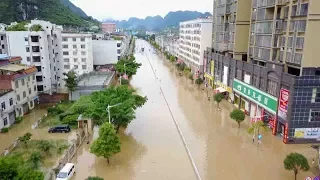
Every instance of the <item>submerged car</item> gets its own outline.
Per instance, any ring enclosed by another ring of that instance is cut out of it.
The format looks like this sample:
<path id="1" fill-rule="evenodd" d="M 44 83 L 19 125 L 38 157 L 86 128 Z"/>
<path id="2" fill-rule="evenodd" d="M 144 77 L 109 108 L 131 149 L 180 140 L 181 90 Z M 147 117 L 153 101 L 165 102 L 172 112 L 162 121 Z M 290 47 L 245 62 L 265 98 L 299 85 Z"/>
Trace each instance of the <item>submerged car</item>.
<path id="1" fill-rule="evenodd" d="M 50 133 L 55 133 L 59 132 L 62 133 L 66 133 L 71 131 L 71 129 L 69 125 L 58 125 L 53 127 L 52 127 L 47 131 Z"/>

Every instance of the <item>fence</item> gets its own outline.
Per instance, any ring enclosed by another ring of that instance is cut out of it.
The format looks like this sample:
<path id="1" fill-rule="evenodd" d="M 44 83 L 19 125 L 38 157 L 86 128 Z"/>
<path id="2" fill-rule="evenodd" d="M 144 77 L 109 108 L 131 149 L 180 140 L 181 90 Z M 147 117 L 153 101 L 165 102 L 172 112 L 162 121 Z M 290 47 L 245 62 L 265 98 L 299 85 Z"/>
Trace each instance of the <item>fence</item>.
<path id="1" fill-rule="evenodd" d="M 15 149 L 20 143 L 19 139 L 16 139 L 16 140 L 12 142 L 12 143 L 9 147 L 4 150 L 5 151 L 1 153 L 0 156 L 6 156 L 7 155 Z"/>
<path id="2" fill-rule="evenodd" d="M 49 171 L 45 177 L 45 180 L 55 180 L 56 178 L 57 173 L 63 168 L 66 163 L 71 162 L 72 159 L 76 153 L 78 149 L 82 144 L 86 138 L 87 137 L 85 132 L 83 129 L 79 129 L 77 134 L 77 138 L 73 144 L 69 147 L 66 153 L 59 161 L 58 165 L 54 168 Z"/>

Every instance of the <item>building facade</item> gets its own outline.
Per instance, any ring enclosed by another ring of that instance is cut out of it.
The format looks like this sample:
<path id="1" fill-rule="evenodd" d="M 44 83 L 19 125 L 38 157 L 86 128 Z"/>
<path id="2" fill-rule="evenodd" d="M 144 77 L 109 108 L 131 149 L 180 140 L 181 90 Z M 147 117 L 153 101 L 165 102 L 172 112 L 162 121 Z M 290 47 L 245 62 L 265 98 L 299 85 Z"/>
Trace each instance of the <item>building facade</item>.
<path id="1" fill-rule="evenodd" d="M 0 32 L 0 54 L 8 54 L 7 41 L 5 32 Z"/>
<path id="2" fill-rule="evenodd" d="M 63 32 L 62 35 L 62 51 L 63 59 L 62 63 L 58 63 L 58 86 L 61 91 L 65 90 L 65 84 L 64 77 L 63 73 L 66 73 L 72 70 L 79 76 L 93 71 L 94 70 L 93 65 L 93 55 L 92 38 L 92 34 L 78 33 L 67 33 Z"/>
<path id="3" fill-rule="evenodd" d="M 36 78 L 37 68 L 34 66 L 29 66 L 20 64 L 22 58 L 18 57 L 13 57 L 15 58 L 0 59 L 0 79 L 1 85 L 0 89 L 2 93 L 8 97 L 4 97 L 4 101 L 8 101 L 5 99 L 9 98 L 9 102 L 9 103 L 5 102 L 4 104 L 9 104 L 4 107 L 5 110 L 8 106 L 8 110 L 2 112 L 7 112 L 9 117 L 11 112 L 9 112 L 11 108 L 13 102 L 13 107 L 15 111 L 15 116 L 22 116 L 28 112 L 35 107 L 35 102 L 38 98 L 37 93 L 37 85 Z M 8 119 L 8 124 L 12 124 L 13 119 L 10 117 Z M 9 93 L 11 91 L 13 91 L 14 97 Z"/>
<path id="4" fill-rule="evenodd" d="M 39 92 L 53 94 L 51 93 L 57 91 L 57 81 L 58 83 L 57 74 L 57 63 L 62 61 L 61 31 L 62 29 L 61 27 L 46 21 L 36 20 L 31 20 L 31 22 L 28 26 L 28 29 L 34 25 L 39 25 L 43 28 L 39 31 L 6 31 L 6 37 L 8 45 L 7 53 L 12 56 L 22 56 L 22 63 L 28 65 L 34 65 L 38 70 L 36 75 L 37 83 L 37 88 Z"/>
<path id="5" fill-rule="evenodd" d="M 204 58 L 204 51 L 207 47 L 211 47 L 212 41 L 212 18 L 206 18 L 204 19 L 197 19 L 189 21 L 180 22 L 180 26 L 179 39 L 180 39 L 179 46 L 179 55 L 178 59 L 181 60 L 191 68 L 193 72 L 199 72 L 201 75 L 204 71 L 203 70 L 204 61 L 203 56 Z"/>
<path id="6" fill-rule="evenodd" d="M 320 14 L 320 2 L 309 0 L 300 1 L 292 0 L 277 0 L 273 1 L 253 0 L 249 2 L 250 4 L 250 27 L 248 31 L 247 51 L 247 55 L 236 50 L 236 44 L 243 44 L 243 38 L 238 38 L 237 29 L 234 38 L 234 49 L 226 51 L 218 46 L 213 46 L 212 50 L 209 47 L 205 53 L 206 63 L 206 73 L 212 73 L 216 87 L 220 87 L 228 96 L 229 101 L 249 115 L 253 121 L 262 120 L 269 125 L 274 135 L 281 135 L 284 143 L 295 143 L 316 142 L 320 137 L 320 69 L 320 61 L 318 61 L 316 56 L 317 44 L 320 40 L 316 30 L 320 28 L 319 18 L 316 14 Z M 217 43 L 217 26 L 213 24 L 215 27 L 213 31 L 214 36 L 213 43 Z M 236 22 L 237 24 L 238 15 L 243 10 L 236 6 Z M 237 2 L 238 6 L 242 2 L 238 0 Z M 231 1 L 231 5 L 235 2 Z"/>
<path id="7" fill-rule="evenodd" d="M 102 23 L 102 31 L 105 33 L 112 33 L 116 32 L 116 24 L 114 23 Z"/>
<path id="8" fill-rule="evenodd" d="M 14 109 L 16 102 L 15 95 L 14 91 L 10 90 L 5 90 L 7 91 L 2 91 L 0 94 L 0 101 L 1 105 L 0 114 L 0 129 L 5 128 L 7 128 L 15 122 L 15 107 Z"/>

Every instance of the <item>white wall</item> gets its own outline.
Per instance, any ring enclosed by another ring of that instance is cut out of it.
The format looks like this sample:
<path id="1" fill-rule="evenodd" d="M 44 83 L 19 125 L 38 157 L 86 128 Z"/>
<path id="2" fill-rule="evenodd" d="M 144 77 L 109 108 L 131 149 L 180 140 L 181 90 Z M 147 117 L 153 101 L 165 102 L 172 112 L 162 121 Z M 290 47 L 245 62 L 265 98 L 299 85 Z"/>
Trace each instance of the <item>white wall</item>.
<path id="1" fill-rule="evenodd" d="M 92 45 L 93 43 L 93 64 L 96 65 L 115 64 L 116 64 L 118 60 L 117 47 L 117 41 L 113 40 L 93 40 Z"/>
<path id="2" fill-rule="evenodd" d="M 10 92 L 5 93 L 1 95 L 0 96 L 0 129 L 4 128 L 5 127 L 9 127 L 13 122 L 14 124 L 14 116 L 12 116 L 14 113 L 14 106 L 16 103 L 14 90 Z M 2 103 L 6 104 L 5 105 L 5 109 L 2 110 Z M 10 105 L 10 99 L 12 99 L 13 103 L 14 104 Z M 4 127 L 4 120 L 8 121 L 7 122 L 7 123 Z M 11 115 L 11 118 L 8 116 Z"/>

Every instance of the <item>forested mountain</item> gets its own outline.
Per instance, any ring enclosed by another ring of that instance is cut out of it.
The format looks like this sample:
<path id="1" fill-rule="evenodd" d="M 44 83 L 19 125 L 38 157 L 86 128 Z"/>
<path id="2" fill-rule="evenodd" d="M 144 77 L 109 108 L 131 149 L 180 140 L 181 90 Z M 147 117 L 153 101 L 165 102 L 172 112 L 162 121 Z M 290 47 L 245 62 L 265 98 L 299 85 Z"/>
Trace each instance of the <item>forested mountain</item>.
<path id="1" fill-rule="evenodd" d="M 121 21 L 114 20 L 110 19 L 105 19 L 104 22 L 113 22 L 117 24 L 117 27 L 129 29 L 142 30 L 144 29 L 149 30 L 160 30 L 167 27 L 177 27 L 179 24 L 179 22 L 189 20 L 195 19 L 201 17 L 211 16 L 211 14 L 207 12 L 203 13 L 195 11 L 178 11 L 174 12 L 170 12 L 163 18 L 160 16 L 149 16 L 144 19 L 140 19 L 135 17 L 129 18 L 128 21 L 123 20 Z"/>
<path id="2" fill-rule="evenodd" d="M 96 22 L 92 18 L 87 16 L 82 10 L 74 5 L 68 0 L 0 0 L 0 22 L 8 24 L 15 21 L 22 21 L 34 19 L 36 18 L 49 21 L 56 24 L 63 25 L 86 26 L 90 22 Z"/>

